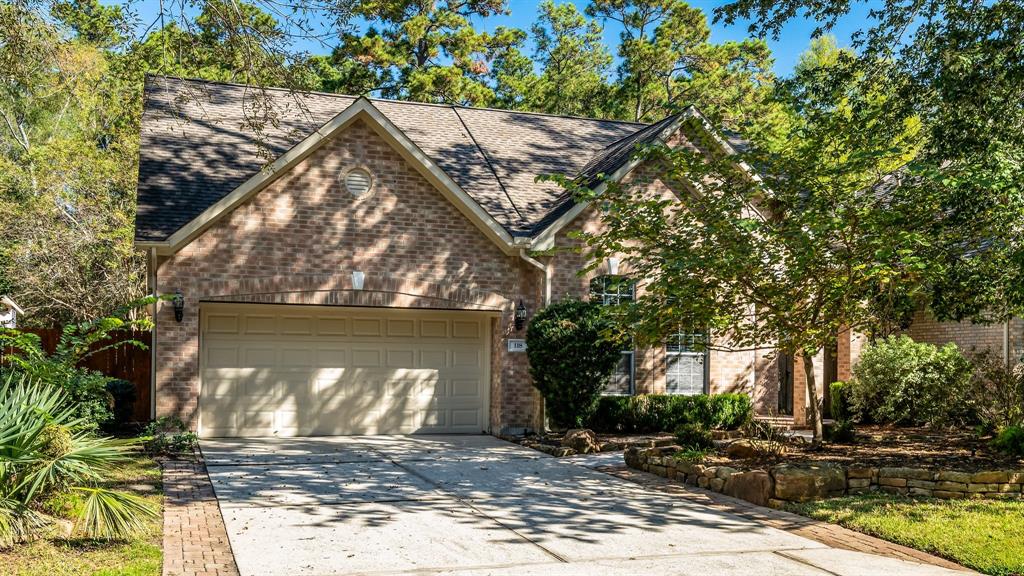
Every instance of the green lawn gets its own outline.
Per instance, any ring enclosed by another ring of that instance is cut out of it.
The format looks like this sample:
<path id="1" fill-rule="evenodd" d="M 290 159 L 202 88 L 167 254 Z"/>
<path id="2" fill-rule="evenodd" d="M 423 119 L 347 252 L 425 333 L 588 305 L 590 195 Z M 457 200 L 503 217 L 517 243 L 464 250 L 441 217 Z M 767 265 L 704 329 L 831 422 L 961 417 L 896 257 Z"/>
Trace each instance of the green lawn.
<path id="1" fill-rule="evenodd" d="M 40 540 L 0 553 L 0 571 L 6 576 L 157 576 L 161 575 L 162 559 L 161 543 L 162 535 L 162 515 L 149 521 L 146 533 L 130 541 L 109 543 L 91 540 Z M 109 486 L 129 491 L 143 496 L 158 506 L 162 506 L 162 493 L 160 469 L 156 462 L 139 454 L 117 469 Z"/>
<path id="2" fill-rule="evenodd" d="M 879 494 L 832 499 L 790 506 L 791 511 L 810 517 L 835 523 L 897 543 L 941 556 L 983 573 L 1004 576 L 1024 575 L 1024 500 L 953 500 L 915 499 Z"/>

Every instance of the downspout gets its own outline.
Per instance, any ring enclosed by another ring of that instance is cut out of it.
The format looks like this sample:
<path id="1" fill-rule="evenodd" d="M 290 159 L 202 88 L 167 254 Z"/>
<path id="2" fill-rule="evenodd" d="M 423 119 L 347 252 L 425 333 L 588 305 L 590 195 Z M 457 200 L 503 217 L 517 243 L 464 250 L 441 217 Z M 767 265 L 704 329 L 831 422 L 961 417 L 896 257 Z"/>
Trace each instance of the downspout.
<path id="1" fill-rule="evenodd" d="M 1008 318 L 1005 322 L 1004 326 L 1003 343 L 1003 354 L 1006 367 L 1010 367 L 1012 364 L 1010 356 L 1010 342 L 1011 324 L 1012 318 Z"/>
<path id="2" fill-rule="evenodd" d="M 153 302 L 151 319 L 153 323 L 150 348 L 151 363 L 150 372 L 150 415 L 151 419 L 156 419 L 156 376 L 157 322 L 159 307 L 159 300 Z M 157 257 L 156 248 L 150 248 L 147 260 L 148 283 L 152 297 L 158 296 L 157 289 Z"/>
<path id="3" fill-rule="evenodd" d="M 529 256 L 526 248 L 519 249 L 519 255 L 522 260 L 534 267 L 542 271 L 544 279 L 543 285 L 544 297 L 543 301 L 545 306 L 551 303 L 551 267 Z M 539 422 L 546 433 L 547 427 L 546 409 L 543 398 L 541 396 Z"/>
<path id="4" fill-rule="evenodd" d="M 549 265 L 544 264 L 528 255 L 526 248 L 520 248 L 519 255 L 522 260 L 542 271 L 544 275 L 544 284 L 543 282 L 544 295 L 543 302 L 545 306 L 551 303 L 551 269 Z"/>

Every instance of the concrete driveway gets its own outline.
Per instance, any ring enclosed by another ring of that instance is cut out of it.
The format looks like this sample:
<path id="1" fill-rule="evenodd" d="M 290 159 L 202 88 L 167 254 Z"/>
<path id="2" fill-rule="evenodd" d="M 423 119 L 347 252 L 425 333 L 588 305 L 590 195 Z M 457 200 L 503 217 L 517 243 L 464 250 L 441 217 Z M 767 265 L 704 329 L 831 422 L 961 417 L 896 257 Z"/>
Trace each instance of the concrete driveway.
<path id="1" fill-rule="evenodd" d="M 203 440 L 202 447 L 241 576 L 386 574 L 507 575 L 715 575 L 736 574 L 789 575 L 921 575 L 958 574 L 940 568 L 829 548 L 816 542 L 733 515 L 658 493 L 566 460 L 560 460 L 487 436 L 379 436 L 284 439 Z"/>

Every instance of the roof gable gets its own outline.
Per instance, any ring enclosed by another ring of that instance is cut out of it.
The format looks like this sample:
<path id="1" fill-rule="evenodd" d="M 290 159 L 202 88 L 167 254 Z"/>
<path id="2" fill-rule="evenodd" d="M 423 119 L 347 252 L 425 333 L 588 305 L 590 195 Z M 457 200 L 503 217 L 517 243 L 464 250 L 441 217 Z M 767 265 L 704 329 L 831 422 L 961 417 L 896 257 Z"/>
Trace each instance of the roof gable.
<path id="1" fill-rule="evenodd" d="M 333 135 L 358 120 L 364 121 L 381 137 L 396 150 L 484 233 L 506 252 L 510 251 L 513 243 L 512 238 L 488 212 L 482 208 L 402 132 L 367 99 L 360 98 L 265 167 L 257 172 L 173 233 L 165 241 L 145 243 L 158 248 L 162 252 L 172 253 L 214 224 L 225 215 L 279 178 L 314 152 Z"/>
<path id="2" fill-rule="evenodd" d="M 332 94 L 305 93 L 148 76 L 141 135 L 136 240 L 143 244 L 166 243 L 172 235 L 181 238 L 180 231 L 198 219 L 202 223 L 209 210 L 257 175 L 273 169 L 266 161 L 284 156 L 360 99 Z M 640 124 L 395 101 L 361 99 L 369 104 L 392 128 L 437 169 L 476 206 L 502 231 L 498 236 L 529 236 L 550 212 L 565 202 L 563 191 L 551 182 L 536 182 L 536 176 L 551 173 L 576 174 L 602 149 L 645 126 Z M 267 118 L 258 132 L 250 127 L 259 121 L 256 100 L 270 97 L 275 117 Z"/>

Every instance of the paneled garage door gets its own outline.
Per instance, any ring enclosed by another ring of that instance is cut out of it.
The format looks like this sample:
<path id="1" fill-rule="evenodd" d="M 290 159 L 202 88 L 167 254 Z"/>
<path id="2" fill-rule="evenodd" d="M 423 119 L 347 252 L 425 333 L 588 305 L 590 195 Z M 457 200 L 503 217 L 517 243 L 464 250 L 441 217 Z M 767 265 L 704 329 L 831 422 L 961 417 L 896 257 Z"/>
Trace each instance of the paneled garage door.
<path id="1" fill-rule="evenodd" d="M 201 390 L 199 432 L 203 437 L 435 433 L 479 433 L 487 428 L 489 365 L 489 317 L 481 313 L 398 309 L 202 304 Z"/>

